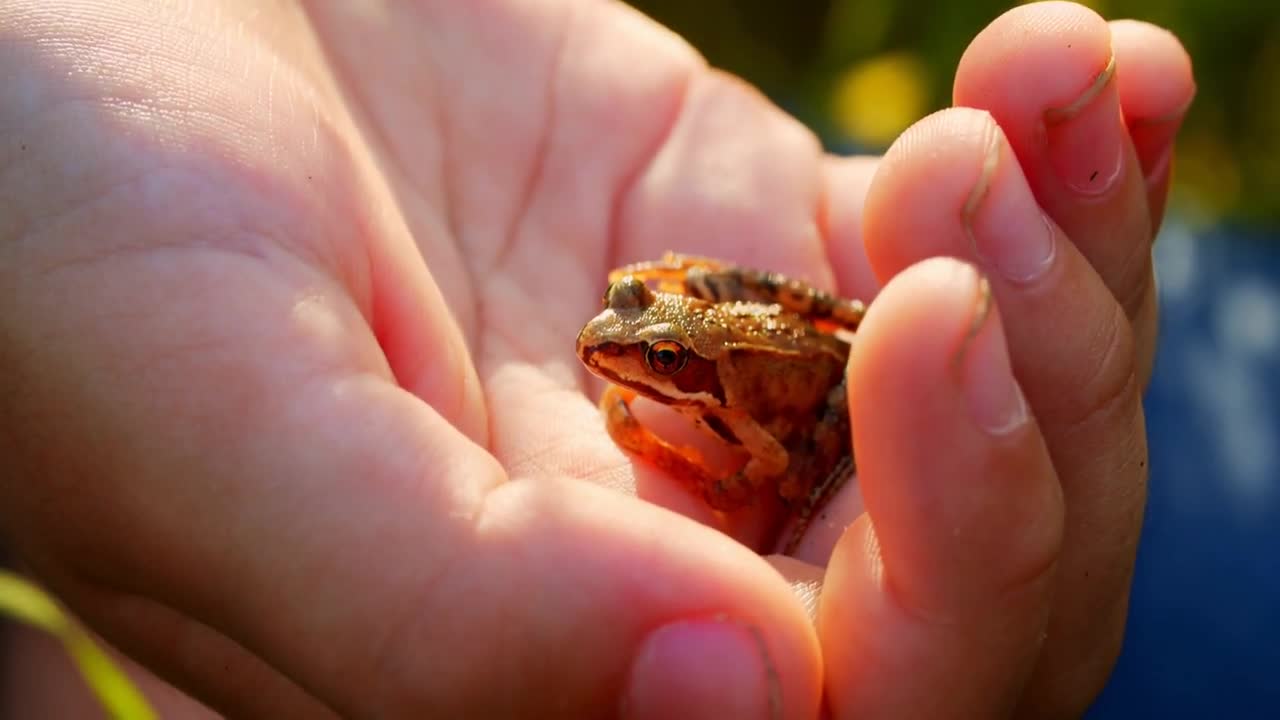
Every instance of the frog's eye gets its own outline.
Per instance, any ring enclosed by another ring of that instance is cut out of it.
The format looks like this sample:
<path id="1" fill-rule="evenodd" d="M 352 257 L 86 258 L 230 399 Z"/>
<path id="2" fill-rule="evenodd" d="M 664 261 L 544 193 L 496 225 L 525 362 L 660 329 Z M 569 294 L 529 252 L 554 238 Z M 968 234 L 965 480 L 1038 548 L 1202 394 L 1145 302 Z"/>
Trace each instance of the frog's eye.
<path id="1" fill-rule="evenodd" d="M 687 349 L 677 341 L 663 340 L 654 343 L 650 346 L 646 354 L 646 361 L 652 370 L 663 375 L 671 375 L 682 369 L 687 361 Z"/>

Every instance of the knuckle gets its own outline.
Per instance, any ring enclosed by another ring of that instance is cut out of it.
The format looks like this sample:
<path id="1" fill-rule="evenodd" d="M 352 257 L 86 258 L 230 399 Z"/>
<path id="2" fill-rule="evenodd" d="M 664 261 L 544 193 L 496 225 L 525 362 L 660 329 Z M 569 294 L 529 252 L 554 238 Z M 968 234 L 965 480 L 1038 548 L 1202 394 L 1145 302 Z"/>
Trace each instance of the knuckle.
<path id="1" fill-rule="evenodd" d="M 1118 304 L 1111 316 L 1099 324 L 1093 340 L 1080 356 L 1086 359 L 1093 358 L 1092 362 L 1081 363 L 1082 370 L 1076 380 L 1063 387 L 1079 388 L 1078 392 L 1066 395 L 1066 405 L 1055 423 L 1072 427 L 1081 427 L 1111 420 L 1117 412 L 1126 413 L 1135 410 L 1139 394 L 1139 385 L 1136 367 L 1135 346 L 1132 329 L 1124 312 Z"/>

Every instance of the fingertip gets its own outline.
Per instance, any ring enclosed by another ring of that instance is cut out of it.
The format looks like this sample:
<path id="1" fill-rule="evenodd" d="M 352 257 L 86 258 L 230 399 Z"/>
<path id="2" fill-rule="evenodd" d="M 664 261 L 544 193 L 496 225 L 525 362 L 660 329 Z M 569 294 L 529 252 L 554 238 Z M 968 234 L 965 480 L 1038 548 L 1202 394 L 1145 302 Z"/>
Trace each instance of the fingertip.
<path id="1" fill-rule="evenodd" d="M 819 563 L 815 563 L 800 557 L 777 554 L 765 556 L 766 561 L 786 579 L 794 594 L 804 607 L 810 619 L 816 621 L 825 577 L 825 571 L 830 553 Z M 831 547 L 835 546 L 834 539 Z"/>
<path id="2" fill-rule="evenodd" d="M 774 720 L 782 717 L 782 699 L 777 667 L 758 628 L 717 615 L 705 618 L 681 620 L 662 626 L 645 637 L 628 673 L 628 681 L 621 700 L 620 715 L 627 720 L 660 720 L 668 718 L 687 718 L 691 720 L 718 720 L 722 718 L 741 718 L 745 720 Z"/>
<path id="3" fill-rule="evenodd" d="M 831 640 L 861 636 L 867 640 L 877 640 L 880 634 L 865 633 L 863 627 L 877 627 L 877 620 L 884 617 L 882 605 L 884 596 L 883 567 L 879 544 L 869 515 L 864 514 L 846 528 L 833 549 L 823 582 L 823 592 L 828 601 L 818 605 L 815 621 L 819 635 L 823 640 L 823 657 L 832 676 L 843 681 L 829 686 L 828 693 L 849 692 L 860 684 L 854 680 L 859 669 L 854 661 L 853 644 Z"/>
<path id="4" fill-rule="evenodd" d="M 1149 254 L 1153 222 L 1159 215 L 1150 199 L 1162 199 L 1159 181 L 1146 183 L 1125 118 L 1127 111 L 1118 84 L 1126 69 L 1114 48 L 1111 26 L 1093 11 L 1077 4 L 1056 2 L 1025 5 L 1005 13 L 974 41 L 956 73 L 955 102 L 989 109 L 1002 128 L 1039 205 L 1086 258 L 1116 298 L 1131 299 L 1150 276 Z"/>
<path id="5" fill-rule="evenodd" d="M 987 282 L 974 266 L 951 258 L 935 257 L 908 268 L 888 283 L 860 330 L 858 350 L 850 364 L 850 403 L 862 496 L 884 547 L 886 563 L 903 588 L 905 598 L 921 608 L 950 607 L 1000 586 L 1015 586 L 1040 575 L 1057 554 L 1061 533 L 1061 490 L 1045 445 L 1015 378 L 1000 316 Z M 968 538 L 963 548 L 952 545 L 960 535 Z"/>
<path id="6" fill-rule="evenodd" d="M 1117 81 L 1127 122 L 1160 122 L 1179 118 L 1185 113 L 1195 94 L 1196 88 L 1191 58 L 1179 40 L 1172 32 L 1147 22 L 1125 19 L 1110 22 L 1112 45 L 1118 65 Z"/>
<path id="7" fill-rule="evenodd" d="M 953 91 L 955 105 L 991 106 L 980 101 L 994 97 L 1003 97 L 1010 108 L 1024 108 L 1037 117 L 1044 107 L 1065 106 L 1077 98 L 1085 85 L 1108 64 L 1112 55 L 1110 30 L 1105 20 L 1094 11 L 1077 3 L 1052 1 L 1031 3 L 1013 8 L 992 21 L 969 45 L 958 64 Z M 997 112 L 1003 125 L 1005 114 Z"/>
<path id="8" fill-rule="evenodd" d="M 850 405 L 854 416 L 855 438 L 860 428 L 870 432 L 881 424 L 875 421 L 875 405 L 901 393 L 920 394 L 928 384 L 944 380 L 948 360 L 972 316 L 980 282 L 979 274 L 971 264 L 949 257 L 930 257 L 902 270 L 886 284 L 877 302 L 871 306 L 858 332 L 857 347 L 850 360 Z"/>
<path id="9" fill-rule="evenodd" d="M 1043 205 L 1056 213 L 1055 203 L 1072 210 L 1081 204 L 1096 214 L 1099 201 L 1117 196 L 1115 188 L 1125 188 L 1125 133 L 1120 124 L 1120 105 L 1113 81 L 1115 69 L 1109 25 L 1095 12 L 1075 3 L 1049 2 L 1020 6 L 995 19 L 968 47 L 957 69 L 953 92 L 955 105 L 988 108 L 1007 136 Z"/>
<path id="10" fill-rule="evenodd" d="M 990 146 L 1002 132 L 988 111 L 971 108 L 951 108 L 936 112 L 915 123 L 886 152 L 868 190 L 863 220 L 863 237 L 870 263 L 882 283 L 922 258 L 940 254 L 960 255 L 964 242 L 960 220 L 971 197 L 980 183 Z M 941 248 L 953 248 L 951 252 L 940 253 Z"/>
<path id="11" fill-rule="evenodd" d="M 1044 444 L 1017 391 L 998 314 L 982 276 L 971 265 L 949 258 L 934 258 L 910 267 L 889 281 L 864 323 L 849 378 L 855 442 L 867 511 L 842 535 L 830 559 L 818 624 L 836 714 L 929 717 L 960 708 L 979 716 L 998 716 L 1012 704 L 1042 638 L 1062 526 L 1060 489 Z"/>
<path id="12" fill-rule="evenodd" d="M 1166 206 L 1175 141 L 1185 116 L 1196 94 L 1196 86 L 1190 56 L 1174 34 L 1153 24 L 1132 20 L 1119 20 L 1111 23 L 1114 50 L 1118 68 L 1118 90 L 1125 119 L 1146 184 L 1153 233 L 1159 229 Z"/>

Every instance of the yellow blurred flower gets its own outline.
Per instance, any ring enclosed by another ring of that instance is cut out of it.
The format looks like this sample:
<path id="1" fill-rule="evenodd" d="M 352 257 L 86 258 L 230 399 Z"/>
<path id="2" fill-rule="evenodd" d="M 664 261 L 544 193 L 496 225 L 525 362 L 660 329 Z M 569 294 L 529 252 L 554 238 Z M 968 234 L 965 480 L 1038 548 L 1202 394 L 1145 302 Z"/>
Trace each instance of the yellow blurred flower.
<path id="1" fill-rule="evenodd" d="M 914 53 L 892 52 L 873 57 L 855 64 L 837 77 L 832 93 L 832 121 L 846 138 L 872 148 L 883 148 L 926 112 L 929 95 L 927 67 Z"/>

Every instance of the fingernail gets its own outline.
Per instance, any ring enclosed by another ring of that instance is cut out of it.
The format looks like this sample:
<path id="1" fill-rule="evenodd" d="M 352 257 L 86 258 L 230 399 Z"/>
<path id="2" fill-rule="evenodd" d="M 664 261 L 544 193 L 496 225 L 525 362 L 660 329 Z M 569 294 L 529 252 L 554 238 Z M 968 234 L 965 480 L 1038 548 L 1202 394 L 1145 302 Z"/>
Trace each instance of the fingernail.
<path id="1" fill-rule="evenodd" d="M 710 618 L 675 622 L 655 630 L 644 640 L 631 668 L 627 687 L 622 698 L 621 716 L 633 720 L 668 718 L 734 718 L 772 720 L 782 717 L 779 682 L 759 629 L 723 616 Z"/>
<path id="2" fill-rule="evenodd" d="M 1044 274 L 1052 265 L 1056 255 L 1056 237 L 1048 219 L 1041 210 L 1015 158 L 1004 150 L 1009 146 L 993 119 L 985 117 L 987 150 L 980 176 L 962 210 L 962 217 L 977 257 L 987 267 L 1014 282 L 1027 283 Z"/>
<path id="3" fill-rule="evenodd" d="M 1118 94 L 1114 83 L 1115 61 L 1114 56 L 1086 91 L 1066 107 L 1048 109 L 1045 114 L 1051 164 L 1062 182 L 1077 193 L 1087 196 L 1102 195 L 1117 183 L 1122 169 L 1125 130 L 1120 110 Z"/>
<path id="4" fill-rule="evenodd" d="M 992 435 L 1007 435 L 1023 425 L 1028 417 L 1027 405 L 1013 375 L 1003 336 L 992 311 L 993 301 L 989 284 L 985 278 L 979 278 L 973 321 L 959 354 L 962 382 L 971 414 L 976 424 Z"/>

